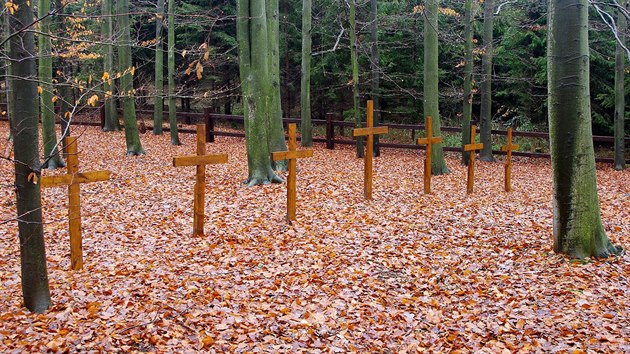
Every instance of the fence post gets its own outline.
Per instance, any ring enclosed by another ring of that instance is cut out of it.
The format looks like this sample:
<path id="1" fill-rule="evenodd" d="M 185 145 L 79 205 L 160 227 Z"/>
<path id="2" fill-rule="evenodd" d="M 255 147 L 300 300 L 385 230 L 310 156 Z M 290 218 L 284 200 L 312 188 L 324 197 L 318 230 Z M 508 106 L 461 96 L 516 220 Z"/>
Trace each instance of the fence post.
<path id="1" fill-rule="evenodd" d="M 213 142 L 215 141 L 214 128 L 214 119 L 212 116 L 212 108 L 208 107 L 207 107 L 205 108 L 204 109 L 204 121 L 206 125 L 206 141 L 209 142 Z"/>
<path id="2" fill-rule="evenodd" d="M 334 150 L 334 133 L 333 114 L 331 113 L 327 113 L 326 116 L 326 148 L 332 150 Z"/>

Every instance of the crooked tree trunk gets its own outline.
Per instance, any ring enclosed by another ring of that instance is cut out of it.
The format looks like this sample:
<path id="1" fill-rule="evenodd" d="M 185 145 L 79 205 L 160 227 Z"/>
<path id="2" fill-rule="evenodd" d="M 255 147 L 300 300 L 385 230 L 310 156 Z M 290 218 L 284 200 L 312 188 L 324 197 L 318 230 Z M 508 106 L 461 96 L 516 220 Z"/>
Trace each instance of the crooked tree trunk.
<path id="1" fill-rule="evenodd" d="M 619 254 L 621 249 L 613 246 L 606 235 L 602 224 L 597 192 L 594 150 L 592 138 L 589 78 L 588 15 L 588 0 L 550 0 L 548 15 L 549 32 L 548 45 L 548 54 L 549 126 L 553 176 L 553 206 L 554 212 L 553 221 L 554 251 L 566 254 L 576 258 L 595 257 L 606 257 L 612 254 Z"/>
<path id="2" fill-rule="evenodd" d="M 168 0 L 168 88 L 169 116 L 170 136 L 172 145 L 181 145 L 178 132 L 176 110 L 175 85 L 175 0 Z"/>
<path id="3" fill-rule="evenodd" d="M 39 26 L 38 44 L 39 54 L 38 62 L 39 66 L 39 84 L 42 90 L 40 97 L 40 111 L 42 124 L 41 128 L 44 152 L 44 161 L 41 168 L 47 168 L 51 170 L 65 166 L 59 153 L 55 123 L 55 114 L 53 98 L 52 69 L 53 62 L 51 48 L 51 25 L 52 19 L 47 16 L 51 9 L 51 0 L 39 0 L 38 9 L 38 15 L 40 19 Z"/>
<path id="4" fill-rule="evenodd" d="M 464 151 L 464 146 L 471 143 L 470 140 L 470 124 L 472 117 L 472 104 L 473 96 L 472 92 L 473 58 L 473 15 L 472 0 L 466 0 L 465 6 L 464 23 L 465 28 L 464 31 L 465 46 L 464 53 L 465 62 L 464 75 L 464 90 L 463 94 L 464 98 L 463 103 L 462 132 L 462 162 L 464 165 L 468 165 L 470 158 L 470 153 Z"/>
<path id="5" fill-rule="evenodd" d="M 115 89 L 113 81 L 114 75 L 114 60 L 113 15 L 113 0 L 102 0 L 102 7 L 103 24 L 102 29 L 102 39 L 104 43 L 104 72 L 108 74 L 108 77 L 104 77 L 104 81 L 103 88 L 105 92 L 104 98 L 105 112 L 105 119 L 103 131 L 119 131 L 120 127 L 114 94 Z"/>
<path id="6" fill-rule="evenodd" d="M 381 124 L 380 103 L 380 62 L 378 46 L 378 13 L 377 0 L 370 0 L 370 27 L 371 47 L 371 51 L 370 55 L 371 59 L 371 94 L 374 105 L 374 125 L 377 126 Z M 380 156 L 380 135 L 374 135 L 374 143 L 373 156 Z"/>
<path id="7" fill-rule="evenodd" d="M 312 124 L 311 120 L 312 116 L 311 109 L 310 84 L 311 80 L 311 66 L 312 44 L 312 31 L 311 27 L 312 21 L 312 0 L 303 0 L 302 15 L 302 47 L 301 70 L 301 132 L 302 136 L 301 145 L 304 147 L 312 147 Z"/>
<path id="8" fill-rule="evenodd" d="M 492 67 L 493 45 L 493 34 L 494 0 L 486 0 L 484 6 L 484 25 L 483 40 L 484 50 L 482 56 L 482 71 L 483 78 L 481 84 L 481 98 L 480 121 L 480 142 L 484 144 L 483 148 L 480 152 L 480 159 L 484 161 L 494 161 L 492 153 L 491 125 L 492 119 Z"/>
<path id="9" fill-rule="evenodd" d="M 287 149 L 282 118 L 281 92 L 280 81 L 279 31 L 279 7 L 278 0 L 265 0 L 268 37 L 269 59 L 269 73 L 271 84 L 268 125 L 269 133 L 268 142 L 270 151 L 283 151 Z M 272 168 L 278 171 L 286 171 L 288 167 L 287 161 L 272 161 Z"/>
<path id="10" fill-rule="evenodd" d="M 359 128 L 362 126 L 361 121 L 361 116 L 359 108 L 359 91 L 358 58 L 358 49 L 356 35 L 356 7 L 355 0 L 350 0 L 348 1 L 350 8 L 350 35 L 349 33 L 350 38 L 352 75 L 352 85 L 353 107 L 353 115 L 356 127 Z M 364 157 L 363 137 L 356 137 L 356 149 L 357 157 L 360 158 Z"/>
<path id="11" fill-rule="evenodd" d="M 156 91 L 154 99 L 154 127 L 153 131 L 154 135 L 162 135 L 163 131 L 162 126 L 163 122 L 164 86 L 163 73 L 163 62 L 164 56 L 163 47 L 162 32 L 164 17 L 164 12 L 165 8 L 164 4 L 164 0 L 158 0 L 157 4 L 156 23 L 156 41 L 155 64 L 155 89 Z"/>
<path id="12" fill-rule="evenodd" d="M 614 157 L 615 161 L 614 165 L 616 170 L 622 170 L 625 168 L 624 143 L 625 95 L 625 89 L 624 85 L 625 75 L 625 52 L 620 43 L 617 42 L 615 64 L 615 106 L 614 129 Z M 620 39 L 625 43 L 625 33 L 627 26 L 627 22 L 623 13 L 618 10 L 617 29 L 620 34 Z M 627 7 L 627 0 L 620 0 L 619 5 L 625 8 Z"/>
<path id="13" fill-rule="evenodd" d="M 425 0 L 424 33 L 424 116 L 432 116 L 433 124 L 433 136 L 441 136 L 441 122 L 439 112 L 439 90 L 438 63 L 438 0 Z M 449 173 L 444 156 L 443 151 L 442 144 L 435 144 L 432 150 L 432 175 L 439 175 Z"/>
<path id="14" fill-rule="evenodd" d="M 14 15 L 10 16 L 10 27 L 15 36 L 11 38 L 9 55 L 12 60 L 12 72 L 14 76 L 14 89 L 11 96 L 15 114 L 13 121 L 15 168 L 15 187 L 20 248 L 22 291 L 25 306 L 32 312 L 44 313 L 50 304 L 50 294 L 48 281 L 42 219 L 40 185 L 29 181 L 29 177 L 39 174 L 41 169 L 38 153 L 38 110 L 35 59 L 37 54 L 34 48 L 34 36 L 32 31 L 23 31 L 24 24 L 33 23 L 33 13 L 29 0 L 13 0 L 18 7 Z"/>
<path id="15" fill-rule="evenodd" d="M 130 19 L 129 8 L 129 0 L 116 0 L 117 9 L 116 13 L 117 17 L 117 23 L 121 31 L 120 41 L 118 49 L 119 70 L 121 74 L 120 83 L 120 94 L 122 98 L 125 127 L 125 135 L 127 151 L 127 155 L 136 155 L 145 154 L 140 141 L 136 114 L 135 95 L 133 84 L 133 74 L 134 70 L 131 53 Z"/>
<path id="16" fill-rule="evenodd" d="M 246 142 L 248 161 L 248 178 L 246 183 L 251 186 L 283 181 L 276 174 L 272 167 L 268 141 L 270 132 L 269 126 L 272 83 L 269 71 L 269 44 L 265 0 L 238 0 L 237 33 L 239 45 L 239 66 L 242 90 L 245 124 Z"/>

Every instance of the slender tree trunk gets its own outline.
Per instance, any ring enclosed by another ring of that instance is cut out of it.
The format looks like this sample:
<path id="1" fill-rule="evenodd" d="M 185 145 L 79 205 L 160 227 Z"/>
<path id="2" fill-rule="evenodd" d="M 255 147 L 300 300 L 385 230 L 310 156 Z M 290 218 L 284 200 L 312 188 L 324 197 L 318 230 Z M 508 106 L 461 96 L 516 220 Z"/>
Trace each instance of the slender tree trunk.
<path id="1" fill-rule="evenodd" d="M 32 31 L 23 31 L 23 25 L 33 23 L 33 13 L 29 0 L 15 0 L 18 9 L 10 19 L 11 33 L 17 34 L 10 40 L 10 51 L 9 55 L 12 60 L 12 72 L 15 77 L 14 88 L 11 97 L 15 113 L 13 124 L 15 166 L 15 183 L 20 250 L 22 290 L 25 305 L 31 312 L 44 313 L 50 304 L 50 294 L 48 280 L 42 219 L 40 185 L 29 181 L 34 176 L 39 175 L 41 167 L 38 155 L 38 109 L 35 58 L 37 54 L 34 48 L 34 36 Z"/>
<path id="2" fill-rule="evenodd" d="M 350 35 L 351 58 L 352 72 L 352 81 L 353 111 L 353 115 L 356 127 L 359 128 L 362 126 L 361 121 L 361 113 L 359 107 L 359 76 L 358 72 L 359 68 L 358 63 L 358 48 L 356 36 L 357 35 L 356 28 L 356 7 L 355 0 L 350 0 L 348 1 L 350 8 Z M 357 157 L 361 159 L 364 155 L 363 138 L 358 136 L 356 141 Z"/>
<path id="3" fill-rule="evenodd" d="M 120 95 L 122 96 L 124 120 L 125 124 L 125 134 L 127 150 L 127 155 L 139 155 L 144 153 L 139 137 L 138 126 L 136 115 L 135 98 L 135 94 L 133 84 L 133 66 L 131 48 L 131 26 L 130 28 L 129 0 L 117 0 L 117 23 L 121 31 L 120 43 L 118 49 L 119 70 L 121 74 L 120 85 Z"/>
<path id="4" fill-rule="evenodd" d="M 614 138 L 615 142 L 614 147 L 615 170 L 623 170 L 625 167 L 624 143 L 625 97 L 625 89 L 624 85 L 625 75 L 625 52 L 620 43 L 617 43 L 615 63 L 615 106 L 614 129 Z M 620 39 L 625 43 L 625 32 L 627 28 L 626 16 L 618 10 L 617 29 L 620 34 Z M 625 8 L 627 7 L 627 0 L 620 0 L 619 5 Z"/>
<path id="5" fill-rule="evenodd" d="M 597 187 L 594 151 L 592 138 L 589 75 L 588 20 L 588 0 L 550 0 L 548 14 L 549 33 L 548 44 L 548 55 L 549 124 L 553 177 L 553 200 L 554 214 L 553 219 L 554 251 L 578 258 L 594 257 L 606 257 L 612 254 L 619 254 L 621 249 L 613 246 L 606 235 L 601 220 Z"/>
<path id="6" fill-rule="evenodd" d="M 239 45 L 239 64 L 245 121 L 246 142 L 248 161 L 248 177 L 247 184 L 251 186 L 273 182 L 283 182 L 272 169 L 268 140 L 269 136 L 269 106 L 271 102 L 272 83 L 269 71 L 269 44 L 265 0 L 238 0 L 237 33 Z"/>
<path id="7" fill-rule="evenodd" d="M 154 127 L 153 131 L 154 135 L 162 135 L 163 130 L 162 126 L 163 120 L 164 88 L 163 71 L 163 63 L 164 55 L 163 48 L 162 31 L 164 19 L 164 12 L 165 8 L 164 4 L 164 0 L 158 0 L 157 4 L 156 23 L 156 41 L 155 64 L 155 88 L 156 92 L 154 102 Z"/>
<path id="8" fill-rule="evenodd" d="M 484 25 L 483 40 L 484 50 L 482 56 L 482 63 L 483 79 L 481 83 L 481 100 L 480 123 L 480 141 L 485 145 L 480 152 L 480 159 L 484 161 L 494 161 L 492 153 L 491 125 L 492 121 L 492 76 L 493 34 L 494 0 L 486 0 L 484 6 Z"/>
<path id="9" fill-rule="evenodd" d="M 465 6 L 464 23 L 465 28 L 464 33 L 465 45 L 464 54 L 465 60 L 463 97 L 464 95 L 463 106 L 462 131 L 462 162 L 464 165 L 468 165 L 470 158 L 470 153 L 464 151 L 464 145 L 470 144 L 470 124 L 472 117 L 472 103 L 473 97 L 472 90 L 473 60 L 473 10 L 472 8 L 473 0 L 466 0 Z"/>
<path id="10" fill-rule="evenodd" d="M 105 131 L 118 131 L 121 129 L 118 119 L 118 114 L 114 97 L 115 88 L 113 83 L 114 81 L 114 51 L 113 24 L 114 20 L 113 15 L 113 0 L 102 0 L 102 12 L 103 18 L 102 35 L 102 39 L 104 43 L 104 72 L 108 74 L 105 78 L 103 87 L 105 92 L 104 102 L 105 106 L 105 123 L 103 129 Z"/>
<path id="11" fill-rule="evenodd" d="M 65 166 L 62 160 L 57 147 L 57 143 L 55 121 L 55 114 L 53 98 L 52 69 L 52 63 L 51 40 L 50 36 L 51 32 L 51 18 L 47 16 L 51 9 L 51 0 L 39 0 L 38 9 L 38 15 L 40 19 L 39 26 L 38 44 L 39 54 L 39 84 L 42 90 L 40 97 L 40 109 L 42 124 L 42 134 L 44 153 L 44 157 L 43 168 L 47 168 L 51 170 Z"/>
<path id="12" fill-rule="evenodd" d="M 13 138 L 12 129 L 12 119 L 14 115 L 13 104 L 10 99 L 13 90 L 12 69 L 11 60 L 6 60 L 5 70 L 6 76 L 5 82 L 6 86 L 7 117 L 8 119 L 10 130 L 8 138 L 10 142 Z M 10 26 L 10 15 L 8 11 L 5 11 L 3 32 L 4 31 L 5 38 L 9 37 L 11 33 Z M 4 48 L 6 53 L 9 53 L 10 49 L 10 41 L 7 41 Z"/>
<path id="13" fill-rule="evenodd" d="M 374 105 L 374 125 L 377 126 L 381 123 L 380 104 L 380 62 L 378 44 L 378 13 L 377 0 L 370 0 L 371 9 L 370 12 L 370 23 L 371 45 L 371 90 L 371 94 Z M 376 135 L 374 138 L 374 143 L 373 156 L 380 156 L 380 136 Z"/>
<path id="14" fill-rule="evenodd" d="M 301 145 L 304 147 L 311 147 L 312 145 L 311 99 L 310 95 L 311 69 L 312 43 L 312 34 L 311 30 L 312 18 L 312 0 L 303 0 L 302 15 L 302 38 L 301 83 L 301 132 L 302 136 Z"/>
<path id="15" fill-rule="evenodd" d="M 168 0 L 168 75 L 169 119 L 171 143 L 173 145 L 181 145 L 178 132 L 176 111 L 175 84 L 175 0 Z"/>
<path id="16" fill-rule="evenodd" d="M 439 113 L 439 87 L 438 56 L 439 52 L 438 41 L 438 10 L 439 0 L 425 0 L 424 33 L 424 116 L 432 116 L 433 126 L 433 136 L 441 136 L 441 121 Z M 443 151 L 442 144 L 435 144 L 432 150 L 432 174 L 437 175 L 449 173 L 444 156 Z"/>
<path id="17" fill-rule="evenodd" d="M 268 142 L 270 151 L 283 151 L 287 149 L 282 118 L 281 92 L 280 81 L 279 31 L 279 5 L 278 0 L 266 0 L 265 3 L 266 8 L 269 55 L 269 73 L 271 81 L 271 86 L 268 121 L 269 129 L 269 133 Z M 286 171 L 288 167 L 287 161 L 272 161 L 272 167 L 278 171 Z"/>

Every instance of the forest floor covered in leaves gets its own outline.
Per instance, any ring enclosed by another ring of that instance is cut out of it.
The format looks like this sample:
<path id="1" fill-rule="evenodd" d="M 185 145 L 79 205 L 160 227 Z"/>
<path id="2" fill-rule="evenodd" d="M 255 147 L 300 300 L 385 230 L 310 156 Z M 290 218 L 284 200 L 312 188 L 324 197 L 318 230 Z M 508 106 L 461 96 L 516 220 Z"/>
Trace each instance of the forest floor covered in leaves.
<path id="1" fill-rule="evenodd" d="M 298 161 L 298 220 L 289 226 L 285 220 L 285 184 L 248 188 L 242 184 L 248 173 L 243 139 L 220 138 L 208 148 L 209 153 L 229 153 L 230 163 L 207 167 L 205 238 L 191 238 L 194 167 L 172 168 L 172 157 L 194 154 L 194 135 L 181 135 L 184 146 L 170 146 L 168 135 L 158 137 L 148 134 L 142 136 L 146 156 L 125 157 L 124 133 L 102 133 L 96 128 L 74 128 L 79 140 L 81 171 L 111 169 L 112 181 L 82 185 L 84 271 L 70 271 L 66 187 L 43 190 L 43 197 L 48 266 L 53 305 L 45 315 L 31 315 L 22 307 L 17 222 L 4 222 L 15 217 L 12 163 L 2 160 L 0 168 L 0 353 L 57 351 L 154 352 L 416 352 L 478 351 L 489 352 L 630 352 L 630 254 L 605 260 L 573 261 L 552 252 L 551 168 L 548 160 L 515 159 L 512 194 L 503 193 L 503 164 L 479 162 L 474 196 L 465 194 L 465 171 L 456 155 L 447 156 L 451 174 L 433 178 L 433 195 L 422 194 L 422 152 L 385 149 L 375 163 L 374 200 L 366 203 L 362 195 L 363 161 L 355 158 L 353 146 L 330 151 L 317 144 L 314 157 Z M 630 169 L 620 173 L 602 165 L 598 169 L 598 186 L 604 226 L 613 243 L 630 248 Z M 6 137 L 8 125 L 1 122 L 0 137 Z"/>

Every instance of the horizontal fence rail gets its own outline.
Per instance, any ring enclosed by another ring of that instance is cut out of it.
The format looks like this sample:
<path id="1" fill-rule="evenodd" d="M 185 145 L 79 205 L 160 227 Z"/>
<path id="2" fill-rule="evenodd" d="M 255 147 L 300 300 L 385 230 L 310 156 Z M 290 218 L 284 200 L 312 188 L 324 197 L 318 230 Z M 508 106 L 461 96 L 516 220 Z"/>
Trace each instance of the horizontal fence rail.
<path id="1" fill-rule="evenodd" d="M 211 108 L 205 108 L 203 112 L 176 112 L 179 123 L 190 125 L 199 122 L 205 122 L 206 128 L 207 142 L 214 142 L 216 136 L 235 137 L 245 137 L 244 132 L 231 132 L 216 130 L 215 126 L 217 122 L 223 122 L 244 124 L 244 116 L 213 113 Z M 333 120 L 335 115 L 328 113 L 325 120 L 317 119 L 311 119 L 313 126 L 325 126 L 325 137 L 313 137 L 314 142 L 326 143 L 326 149 L 334 149 L 335 144 L 346 145 L 352 145 L 357 142 L 352 139 L 338 139 L 335 135 L 335 128 L 355 128 L 355 122 Z M 103 104 L 99 106 L 81 108 L 76 114 L 90 111 L 94 114 L 98 111 L 100 122 L 72 121 L 71 125 L 98 126 L 103 127 L 105 111 Z M 411 144 L 393 143 L 380 141 L 378 145 L 382 148 L 396 148 L 403 149 L 424 150 L 425 146 Z M 424 125 L 408 124 L 386 124 L 390 129 L 409 130 L 414 134 L 425 129 Z M 526 137 L 543 139 L 549 142 L 549 133 L 541 132 L 535 132 L 513 131 L 513 137 Z M 549 153 L 513 151 L 511 155 L 516 156 L 535 158 L 551 158 Z M 614 143 L 614 137 L 608 136 L 593 136 L 593 142 L 610 144 Z M 462 133 L 462 127 L 442 127 L 440 131 L 451 133 Z M 296 118 L 283 118 L 283 124 L 295 123 L 300 124 L 302 119 Z M 195 134 L 197 129 L 180 127 L 177 132 Z M 146 109 L 137 109 L 136 114 L 153 115 L 155 111 Z M 444 146 L 443 151 L 461 152 L 461 147 Z M 491 130 L 492 135 L 507 136 L 507 131 L 499 130 Z M 614 163 L 614 158 L 596 158 L 596 162 Z M 494 155 L 504 155 L 507 153 L 499 150 L 493 150 Z M 623 142 L 626 146 L 630 145 L 630 137 L 625 137 Z M 6 110 L 6 103 L 0 103 L 0 110 Z M 162 116 L 168 117 L 169 113 L 166 108 Z M 1 116 L 0 120 L 7 120 L 7 116 Z M 153 126 L 147 126 L 147 130 L 153 130 Z M 170 131 L 169 127 L 164 127 L 163 131 Z M 630 165 L 630 159 L 625 162 Z M 119 109 L 119 114 L 123 111 Z"/>

